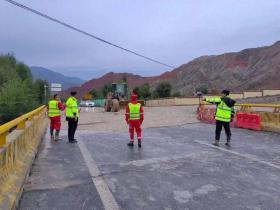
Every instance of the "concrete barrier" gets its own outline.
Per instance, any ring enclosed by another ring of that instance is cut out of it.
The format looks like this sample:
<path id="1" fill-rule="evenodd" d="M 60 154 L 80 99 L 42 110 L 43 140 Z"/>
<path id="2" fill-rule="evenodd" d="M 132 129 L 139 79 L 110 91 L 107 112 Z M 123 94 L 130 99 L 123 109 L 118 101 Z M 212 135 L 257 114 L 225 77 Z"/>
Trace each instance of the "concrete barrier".
<path id="1" fill-rule="evenodd" d="M 172 106 L 193 105 L 197 105 L 199 104 L 199 100 L 198 97 L 187 97 L 183 98 L 169 98 L 165 99 L 147 100 L 146 102 L 146 106 L 154 107 L 159 106 Z M 230 96 L 233 99 L 238 99 L 253 98 L 271 95 L 280 95 L 280 89 L 270 89 L 272 90 L 254 91 L 246 91 L 242 93 L 231 93 Z M 204 95 L 203 98 L 208 98 L 219 97 L 218 95 Z"/>
<path id="2" fill-rule="evenodd" d="M 244 94 L 242 93 L 231 93 L 230 96 L 232 99 L 243 99 L 244 98 Z"/>
<path id="3" fill-rule="evenodd" d="M 0 136 L 1 140 L 0 155 L 0 210 L 16 209 L 17 204 L 20 198 L 23 188 L 24 183 L 28 175 L 37 150 L 47 126 L 48 120 L 45 114 L 45 107 L 43 106 L 29 113 L 6 124 L 0 126 Z M 9 133 L 10 129 L 16 127 L 17 129 Z"/>
<path id="4" fill-rule="evenodd" d="M 263 96 L 267 96 L 280 95 L 280 89 L 264 89 L 263 92 Z"/>
<path id="5" fill-rule="evenodd" d="M 145 105 L 149 107 L 166 106 L 181 106 L 194 105 L 198 105 L 199 103 L 199 98 L 197 97 L 192 97 L 188 98 L 170 98 L 166 99 L 150 100 L 146 101 Z"/>
<path id="6" fill-rule="evenodd" d="M 199 98 L 195 97 L 191 98 L 175 98 L 174 101 L 175 99 L 175 104 L 176 106 L 189 105 L 198 105 L 199 103 Z"/>
<path id="7" fill-rule="evenodd" d="M 175 99 L 173 98 L 169 98 L 167 99 L 162 99 L 154 100 L 150 100 L 146 101 L 146 106 L 154 107 L 157 106 L 175 106 Z"/>
<path id="8" fill-rule="evenodd" d="M 248 98 L 259 97 L 263 96 L 263 95 L 262 91 L 246 91 L 242 94 L 244 94 L 244 98 Z"/>

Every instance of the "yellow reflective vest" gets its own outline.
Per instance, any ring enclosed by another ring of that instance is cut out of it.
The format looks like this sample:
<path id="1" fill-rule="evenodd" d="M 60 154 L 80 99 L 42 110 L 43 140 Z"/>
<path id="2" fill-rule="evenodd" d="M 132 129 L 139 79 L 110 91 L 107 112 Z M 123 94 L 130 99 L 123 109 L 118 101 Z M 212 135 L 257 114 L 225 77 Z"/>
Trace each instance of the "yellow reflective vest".
<path id="1" fill-rule="evenodd" d="M 66 117 L 70 118 L 74 118 L 75 116 L 79 117 L 79 111 L 77 99 L 74 97 L 69 97 L 66 103 Z"/>
<path id="2" fill-rule="evenodd" d="M 48 104 L 48 116 L 51 117 L 61 116 L 61 112 L 59 108 L 58 107 L 58 101 L 56 100 L 50 100 Z"/>
<path id="3" fill-rule="evenodd" d="M 226 122 L 230 122 L 231 120 L 231 116 L 233 111 L 234 113 L 234 107 L 231 108 L 227 106 L 225 102 L 219 97 L 215 98 L 207 98 L 206 101 L 210 103 L 214 103 L 217 104 L 216 112 L 215 117 L 216 120 Z"/>
<path id="4" fill-rule="evenodd" d="M 141 115 L 140 110 L 141 104 L 139 103 L 135 104 L 131 103 L 127 104 L 129 105 L 129 120 L 140 120 L 140 113 Z"/>

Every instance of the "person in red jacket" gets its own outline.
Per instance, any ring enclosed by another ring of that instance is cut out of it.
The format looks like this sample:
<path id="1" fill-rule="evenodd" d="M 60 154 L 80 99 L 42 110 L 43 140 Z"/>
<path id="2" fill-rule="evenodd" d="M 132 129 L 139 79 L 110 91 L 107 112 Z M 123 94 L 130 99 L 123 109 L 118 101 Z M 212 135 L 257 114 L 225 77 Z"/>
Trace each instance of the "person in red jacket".
<path id="1" fill-rule="evenodd" d="M 144 111 L 142 105 L 137 101 L 138 97 L 137 95 L 133 93 L 131 96 L 131 102 L 127 105 L 126 110 L 125 118 L 128 125 L 129 125 L 130 141 L 127 145 L 129 146 L 133 146 L 134 144 L 134 130 L 136 131 L 138 142 L 138 147 L 141 147 L 142 139 L 142 131 L 141 126 L 143 122 L 144 118 Z"/>
<path id="2" fill-rule="evenodd" d="M 62 104 L 60 100 L 60 98 L 58 94 L 55 94 L 52 100 L 49 101 L 48 106 L 48 116 L 50 119 L 50 131 L 51 139 L 56 141 L 59 140 L 59 134 L 61 126 L 61 110 L 62 112 L 65 108 L 65 105 Z M 55 131 L 55 137 L 54 134 L 54 129 Z"/>

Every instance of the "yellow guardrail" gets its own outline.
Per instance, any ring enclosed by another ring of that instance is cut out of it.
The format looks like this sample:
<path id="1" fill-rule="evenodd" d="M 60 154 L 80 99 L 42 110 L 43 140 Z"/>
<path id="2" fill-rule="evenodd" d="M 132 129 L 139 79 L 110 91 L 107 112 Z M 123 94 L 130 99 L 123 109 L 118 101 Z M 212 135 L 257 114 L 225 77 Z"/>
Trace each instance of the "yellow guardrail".
<path id="1" fill-rule="evenodd" d="M 260 107 L 275 108 L 280 108 L 280 104 L 236 104 L 235 106 L 251 107 Z"/>
<path id="2" fill-rule="evenodd" d="M 25 128 L 26 121 L 28 120 L 32 120 L 35 116 L 40 114 L 45 110 L 46 106 L 42 106 L 32 111 L 17 118 L 11 121 L 0 126 L 0 148 L 5 146 L 6 144 L 6 138 L 12 128 L 23 129 Z"/>
<path id="3" fill-rule="evenodd" d="M 1 126 L 0 127 L 0 136 L 1 140 L 0 149 L 0 209 L 16 209 L 17 205 L 22 193 L 24 184 L 30 170 L 39 146 L 48 124 L 48 119 L 45 114 L 46 106 L 41 106 L 35 110 L 21 116 Z"/>
<path id="4" fill-rule="evenodd" d="M 278 104 L 235 104 L 235 106 L 240 107 L 241 107 L 241 111 L 250 112 L 252 111 L 252 108 L 273 108 L 274 110 L 274 112 L 280 112 L 280 103 Z M 207 103 L 201 103 L 201 105 L 211 105 L 213 104 Z"/>

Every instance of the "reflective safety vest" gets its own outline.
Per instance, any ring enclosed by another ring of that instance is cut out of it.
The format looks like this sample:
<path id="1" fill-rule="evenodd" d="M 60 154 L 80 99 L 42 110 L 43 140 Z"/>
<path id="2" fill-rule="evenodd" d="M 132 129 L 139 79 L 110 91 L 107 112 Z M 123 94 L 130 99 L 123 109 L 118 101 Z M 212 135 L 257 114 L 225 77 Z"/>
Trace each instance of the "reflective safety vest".
<path id="1" fill-rule="evenodd" d="M 77 100 L 75 97 L 69 97 L 66 103 L 66 117 L 73 118 L 74 118 L 74 113 L 76 113 L 76 116 L 79 117 L 79 110 Z"/>
<path id="2" fill-rule="evenodd" d="M 48 116 L 51 117 L 61 116 L 61 112 L 59 108 L 58 107 L 58 101 L 54 100 L 50 100 L 48 104 Z"/>
<path id="3" fill-rule="evenodd" d="M 139 103 L 135 104 L 131 103 L 127 104 L 129 105 L 129 120 L 140 120 L 140 114 L 143 114 L 139 112 L 141 111 L 140 110 L 141 104 Z"/>
<path id="4" fill-rule="evenodd" d="M 224 101 L 219 97 L 217 98 L 209 98 L 205 100 L 208 102 L 213 103 L 217 103 L 216 113 L 215 118 L 216 120 L 226 122 L 230 122 L 231 120 L 231 115 L 234 110 L 233 106 L 232 108 L 228 107 Z"/>

